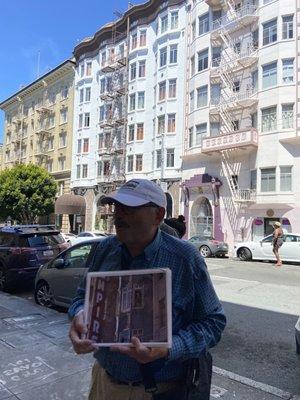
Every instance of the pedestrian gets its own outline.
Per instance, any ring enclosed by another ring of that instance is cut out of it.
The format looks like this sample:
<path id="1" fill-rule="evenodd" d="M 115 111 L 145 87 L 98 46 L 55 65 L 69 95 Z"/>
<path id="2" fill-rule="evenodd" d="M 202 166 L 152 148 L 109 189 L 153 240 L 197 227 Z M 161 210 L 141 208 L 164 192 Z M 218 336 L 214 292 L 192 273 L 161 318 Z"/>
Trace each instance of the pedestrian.
<path id="1" fill-rule="evenodd" d="M 282 262 L 279 255 L 279 249 L 282 245 L 283 243 L 283 231 L 281 227 L 281 223 L 277 221 L 273 224 L 274 231 L 273 232 L 273 238 L 272 242 L 273 246 L 273 252 L 276 258 L 276 266 L 280 267 L 282 264 Z"/>
<path id="2" fill-rule="evenodd" d="M 165 224 L 166 224 L 171 227 L 177 231 L 179 237 L 181 238 L 185 235 L 186 231 L 185 217 L 182 215 L 178 215 L 178 217 L 176 218 L 171 218 L 165 219 Z"/>
<path id="3" fill-rule="evenodd" d="M 114 204 L 114 220 L 116 234 L 102 240 L 90 267 L 91 271 L 128 270 L 154 268 L 169 268 L 172 273 L 172 345 L 170 349 L 163 347 L 145 347 L 137 337 L 131 337 L 131 345 L 103 347 L 96 351 L 92 341 L 83 338 L 86 331 L 83 312 L 85 291 L 85 281 L 81 284 L 69 310 L 69 316 L 72 320 L 69 335 L 76 353 L 81 354 L 94 351 L 95 361 L 92 372 L 89 400 L 143 400 L 160 399 L 185 400 L 186 375 L 189 370 L 187 360 L 200 360 L 209 348 L 214 346 L 219 342 L 226 320 L 222 307 L 211 282 L 206 266 L 197 249 L 189 243 L 172 236 L 160 230 L 166 208 L 166 197 L 161 188 L 153 182 L 145 179 L 133 179 L 124 184 L 121 188 L 103 199 L 103 203 Z M 149 391 L 149 378 L 152 386 L 156 386 L 153 396 Z"/>

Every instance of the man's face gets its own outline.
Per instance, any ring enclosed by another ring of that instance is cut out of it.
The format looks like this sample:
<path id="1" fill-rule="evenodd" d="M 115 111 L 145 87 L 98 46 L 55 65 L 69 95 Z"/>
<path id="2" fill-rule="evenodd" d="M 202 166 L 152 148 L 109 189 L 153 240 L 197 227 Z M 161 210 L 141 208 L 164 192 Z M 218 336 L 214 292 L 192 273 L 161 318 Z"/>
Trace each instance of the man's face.
<path id="1" fill-rule="evenodd" d="M 114 222 L 118 239 L 123 243 L 129 246 L 135 246 L 141 243 L 147 242 L 152 240 L 159 225 L 164 215 L 164 209 L 147 205 L 138 207 L 128 207 L 118 203 L 115 204 Z"/>

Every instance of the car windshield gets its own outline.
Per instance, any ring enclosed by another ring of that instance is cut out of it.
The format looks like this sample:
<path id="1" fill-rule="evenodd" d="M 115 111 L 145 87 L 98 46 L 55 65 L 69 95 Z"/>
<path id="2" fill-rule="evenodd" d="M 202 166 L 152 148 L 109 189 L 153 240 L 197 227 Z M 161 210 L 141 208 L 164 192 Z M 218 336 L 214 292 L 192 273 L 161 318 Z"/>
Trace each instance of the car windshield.
<path id="1" fill-rule="evenodd" d="M 64 241 L 63 237 L 59 234 L 54 235 L 52 234 L 46 235 L 48 234 L 35 234 L 27 237 L 28 241 L 30 247 L 40 246 L 47 245 L 56 245 L 64 242 Z"/>

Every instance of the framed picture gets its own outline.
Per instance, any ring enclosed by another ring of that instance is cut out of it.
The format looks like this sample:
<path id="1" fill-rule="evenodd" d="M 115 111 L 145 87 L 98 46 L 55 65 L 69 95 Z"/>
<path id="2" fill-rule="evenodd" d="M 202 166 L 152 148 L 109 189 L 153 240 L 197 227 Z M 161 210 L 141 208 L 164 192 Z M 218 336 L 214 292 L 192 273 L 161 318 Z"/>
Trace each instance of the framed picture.
<path id="1" fill-rule="evenodd" d="M 137 336 L 144 345 L 152 347 L 172 347 L 172 316 L 171 283 L 171 269 L 156 269 L 100 272 L 91 272 L 87 274 L 87 282 L 84 313 L 87 326 L 86 338 L 90 339 L 100 346 L 123 345 L 129 345 L 133 336 Z"/>

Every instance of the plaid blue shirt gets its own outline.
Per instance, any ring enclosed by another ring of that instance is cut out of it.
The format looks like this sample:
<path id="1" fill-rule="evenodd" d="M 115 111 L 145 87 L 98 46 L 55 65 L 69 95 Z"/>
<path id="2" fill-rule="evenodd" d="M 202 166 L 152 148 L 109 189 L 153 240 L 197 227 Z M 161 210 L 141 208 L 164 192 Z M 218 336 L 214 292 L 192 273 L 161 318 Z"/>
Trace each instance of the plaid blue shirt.
<path id="1" fill-rule="evenodd" d="M 226 324 L 226 319 L 221 305 L 212 284 L 204 261 L 195 247 L 189 243 L 171 236 L 159 230 L 153 242 L 145 248 L 144 252 L 140 256 L 132 258 L 128 252 L 114 235 L 100 242 L 89 270 L 96 271 L 109 271 L 125 269 L 170 268 L 172 272 L 172 347 L 163 368 L 156 373 L 156 381 L 160 382 L 179 377 L 184 373 L 181 361 L 199 356 L 205 349 L 215 346 L 219 341 Z M 141 381 L 141 377 L 138 363 L 133 359 L 125 355 L 111 351 L 107 348 L 102 348 L 95 353 L 95 357 L 105 370 L 116 379 L 127 382 L 136 381 Z M 72 319 L 79 310 L 83 308 L 85 292 L 85 281 L 79 288 L 69 310 L 69 315 Z"/>

